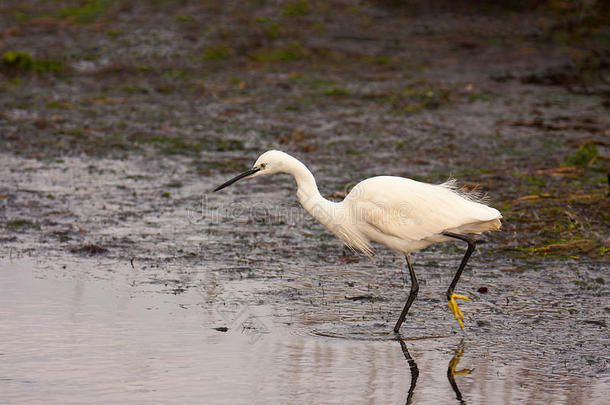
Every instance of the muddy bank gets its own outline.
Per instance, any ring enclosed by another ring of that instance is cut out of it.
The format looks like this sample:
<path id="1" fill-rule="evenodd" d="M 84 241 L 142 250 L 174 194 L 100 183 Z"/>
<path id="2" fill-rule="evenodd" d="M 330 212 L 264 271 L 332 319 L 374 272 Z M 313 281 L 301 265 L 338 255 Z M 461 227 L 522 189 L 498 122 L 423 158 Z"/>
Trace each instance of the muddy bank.
<path id="1" fill-rule="evenodd" d="M 42 167 L 70 172 L 72 157 L 91 162 L 87 169 L 94 184 L 109 176 L 104 158 L 115 172 L 124 162 L 155 161 L 155 172 L 167 181 L 142 173 L 140 178 L 115 177 L 116 188 L 104 197 L 114 201 L 109 213 L 124 199 L 134 206 L 141 203 L 132 195 L 138 184 L 157 189 L 146 196 L 152 205 L 178 205 L 176 199 L 200 198 L 204 190 L 182 187 L 197 178 L 205 184 L 248 167 L 261 151 L 274 147 L 295 153 L 312 167 L 326 196 L 345 190 L 352 183 L 375 174 L 395 174 L 438 183 L 453 175 L 469 186 L 480 186 L 507 220 L 496 251 L 513 256 L 603 257 L 608 250 L 608 144 L 607 9 L 600 4 L 581 10 L 570 4 L 561 12 L 542 2 L 531 8 L 516 5 L 468 9 L 438 3 L 434 6 L 362 4 L 355 7 L 333 2 L 324 5 L 306 1 L 282 4 L 239 2 L 229 4 L 178 2 L 86 2 L 82 5 L 5 2 L 2 7 L 0 50 L 4 56 L 0 68 L 0 142 L 5 153 L 38 160 Z M 11 176 L 20 177 L 21 167 L 4 164 L 2 197 L 4 233 L 37 228 L 38 210 L 20 209 L 17 199 L 27 206 L 35 200 L 57 205 L 53 193 L 27 187 L 24 196 L 9 187 Z"/>

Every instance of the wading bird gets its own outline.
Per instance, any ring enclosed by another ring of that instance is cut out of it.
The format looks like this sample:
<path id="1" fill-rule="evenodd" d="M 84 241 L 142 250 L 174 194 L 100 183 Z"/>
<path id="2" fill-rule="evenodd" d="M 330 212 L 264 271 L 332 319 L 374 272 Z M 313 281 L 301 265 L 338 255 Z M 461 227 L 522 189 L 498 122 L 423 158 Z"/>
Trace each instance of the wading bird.
<path id="1" fill-rule="evenodd" d="M 476 201 L 475 196 L 457 191 L 453 180 L 437 185 L 428 184 L 401 177 L 381 176 L 366 179 L 357 184 L 341 202 L 333 202 L 326 199 L 320 194 L 314 177 L 304 164 L 295 158 L 281 151 L 270 150 L 260 156 L 252 168 L 217 187 L 214 191 L 218 191 L 242 179 L 284 172 L 293 176 L 297 184 L 297 197 L 302 206 L 317 220 L 353 250 L 359 250 L 371 258 L 374 252 L 369 241 L 374 241 L 384 245 L 398 254 L 404 254 L 411 279 L 411 289 L 406 303 L 394 328 L 398 332 L 419 289 L 417 279 L 410 261 L 409 254 L 435 243 L 457 239 L 466 242 L 468 246 L 457 271 L 446 293 L 449 307 L 462 329 L 464 317 L 455 301 L 456 298 L 468 300 L 466 296 L 455 294 L 454 289 L 467 262 L 475 247 L 475 239 L 468 235 L 500 229 L 502 216 L 499 211 Z"/>

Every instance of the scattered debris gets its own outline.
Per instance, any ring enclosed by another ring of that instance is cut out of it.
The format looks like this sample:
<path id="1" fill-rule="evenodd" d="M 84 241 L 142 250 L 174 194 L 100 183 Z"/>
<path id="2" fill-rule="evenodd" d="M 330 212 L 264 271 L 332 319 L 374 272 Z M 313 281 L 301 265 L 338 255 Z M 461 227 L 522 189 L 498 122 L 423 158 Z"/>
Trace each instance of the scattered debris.
<path id="1" fill-rule="evenodd" d="M 78 253 L 92 255 L 97 255 L 104 254 L 108 252 L 108 249 L 98 245 L 94 244 L 89 244 L 79 247 L 74 247 L 69 250 L 73 253 Z"/>

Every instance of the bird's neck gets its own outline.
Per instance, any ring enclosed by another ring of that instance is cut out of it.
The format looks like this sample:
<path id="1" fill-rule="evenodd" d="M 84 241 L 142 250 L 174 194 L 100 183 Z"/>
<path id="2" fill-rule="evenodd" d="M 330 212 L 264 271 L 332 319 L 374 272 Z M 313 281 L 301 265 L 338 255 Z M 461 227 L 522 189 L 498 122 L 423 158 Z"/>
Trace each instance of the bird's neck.
<path id="1" fill-rule="evenodd" d="M 328 228 L 332 225 L 332 220 L 337 214 L 338 203 L 333 202 L 326 199 L 319 192 L 314 176 L 305 165 L 296 159 L 289 164 L 289 172 L 294 178 L 297 184 L 297 197 L 302 206 L 315 218 Z"/>
<path id="2" fill-rule="evenodd" d="M 290 162 L 289 172 L 295 179 L 297 186 L 297 197 L 300 203 L 309 211 L 307 207 L 323 198 L 320 193 L 313 175 L 305 165 L 296 159 Z"/>

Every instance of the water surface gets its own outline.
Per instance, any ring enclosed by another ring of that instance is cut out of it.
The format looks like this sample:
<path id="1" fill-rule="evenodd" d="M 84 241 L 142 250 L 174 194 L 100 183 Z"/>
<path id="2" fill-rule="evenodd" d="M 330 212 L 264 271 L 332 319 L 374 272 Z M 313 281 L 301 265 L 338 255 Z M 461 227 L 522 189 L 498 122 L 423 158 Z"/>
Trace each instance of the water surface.
<path id="1" fill-rule="evenodd" d="M 332 331 L 325 325 L 314 327 L 286 326 L 286 321 L 274 316 L 272 306 L 246 304 L 230 293 L 224 301 L 210 303 L 205 288 L 192 288 L 178 294 L 168 292 L 163 284 L 138 289 L 126 268 L 104 279 L 83 271 L 96 263 L 84 260 L 59 266 L 37 261 L 20 259 L 2 261 L 0 267 L 0 402 L 13 404 L 70 403 L 273 403 L 303 402 L 308 403 L 453 403 L 513 403 L 517 401 L 581 404 L 600 403 L 610 392 L 608 381 L 558 370 L 545 375 L 532 363 L 536 358 L 514 362 L 514 355 L 506 355 L 506 362 L 496 355 L 498 348 L 477 348 L 482 339 L 464 334 L 397 339 L 395 335 L 384 331 L 351 333 L 339 325 Z M 111 268 L 112 264 L 97 263 L 99 268 Z M 213 329 L 225 326 L 227 331 Z"/>

